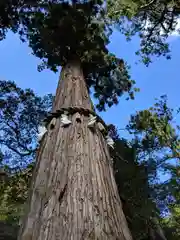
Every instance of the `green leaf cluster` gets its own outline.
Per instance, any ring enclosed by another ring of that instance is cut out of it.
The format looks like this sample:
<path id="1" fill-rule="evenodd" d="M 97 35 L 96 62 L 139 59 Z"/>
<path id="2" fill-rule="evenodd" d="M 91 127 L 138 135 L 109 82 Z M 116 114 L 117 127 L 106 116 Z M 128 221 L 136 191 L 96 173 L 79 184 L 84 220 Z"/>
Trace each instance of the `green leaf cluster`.
<path id="1" fill-rule="evenodd" d="M 6 165 L 12 165 L 17 167 L 21 167 L 25 166 L 32 161 L 36 147 L 36 142 L 38 127 L 44 119 L 48 111 L 50 111 L 52 104 L 52 95 L 47 95 L 42 98 L 36 95 L 32 90 L 28 89 L 24 90 L 18 87 L 14 82 L 10 81 L 6 81 L 0 80 L 0 129 L 1 133 L 0 137 L 1 155 L 2 159 Z"/>
<path id="2" fill-rule="evenodd" d="M 149 1 L 141 0 L 130 1 L 132 0 L 125 1 L 119 0 L 118 1 L 108 0 L 107 5 L 107 16 L 114 24 L 120 32 L 124 34 L 128 40 L 137 35 L 140 37 L 140 48 L 136 53 L 140 58 L 143 63 L 148 66 L 152 61 L 153 56 L 166 56 L 167 59 L 170 59 L 170 49 L 168 44 L 167 39 L 172 33 L 174 31 L 178 32 L 180 29 L 176 29 L 178 21 L 180 15 L 179 0 L 169 0 L 165 1 L 153 0 Z"/>

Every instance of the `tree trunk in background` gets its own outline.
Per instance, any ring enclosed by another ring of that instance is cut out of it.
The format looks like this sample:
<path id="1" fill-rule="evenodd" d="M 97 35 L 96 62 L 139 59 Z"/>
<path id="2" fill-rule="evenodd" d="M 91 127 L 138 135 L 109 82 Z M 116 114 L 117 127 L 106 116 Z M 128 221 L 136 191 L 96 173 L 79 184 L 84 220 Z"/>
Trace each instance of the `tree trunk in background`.
<path id="1" fill-rule="evenodd" d="M 132 240 L 122 208 L 115 181 L 112 168 L 110 164 L 110 157 L 105 140 L 98 128 L 92 131 L 87 127 L 88 117 L 81 115 L 81 121 L 76 121 L 76 114 L 70 117 L 72 124 L 67 127 L 63 128 L 58 117 L 54 130 L 49 129 L 42 141 L 38 151 L 35 170 L 33 176 L 30 197 L 27 212 L 19 234 L 19 240 L 102 240 Z M 79 106 L 89 109 L 93 108 L 84 79 L 83 74 L 78 61 L 70 61 L 62 70 L 53 106 L 53 112 L 62 107 Z"/>
<path id="2" fill-rule="evenodd" d="M 158 219 L 153 219 L 152 222 L 154 225 L 155 226 L 157 226 L 153 229 L 154 228 L 150 228 L 150 240 L 167 240 L 167 238 L 166 238 L 162 229 L 157 220 Z"/>

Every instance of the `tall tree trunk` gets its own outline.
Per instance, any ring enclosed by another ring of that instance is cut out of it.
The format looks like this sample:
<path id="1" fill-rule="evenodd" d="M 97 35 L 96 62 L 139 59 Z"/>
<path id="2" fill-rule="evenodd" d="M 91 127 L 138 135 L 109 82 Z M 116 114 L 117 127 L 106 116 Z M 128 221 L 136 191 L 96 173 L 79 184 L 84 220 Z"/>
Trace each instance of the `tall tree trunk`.
<path id="1" fill-rule="evenodd" d="M 63 129 L 59 117 L 53 130 L 49 129 L 42 141 L 37 156 L 36 167 L 33 176 L 30 197 L 26 216 L 20 231 L 19 236 L 19 240 L 91 240 L 89 239 L 98 240 L 130 240 L 132 239 L 124 216 L 113 173 L 112 167 L 110 164 L 110 157 L 105 140 L 98 128 L 92 131 L 87 127 L 88 116 L 80 115 L 81 121 L 77 121 L 75 113 L 71 118 L 72 124 Z M 83 74 L 78 61 L 70 61 L 62 70 L 53 106 L 53 112 L 63 107 L 80 106 L 89 109 L 93 108 L 84 79 Z"/>

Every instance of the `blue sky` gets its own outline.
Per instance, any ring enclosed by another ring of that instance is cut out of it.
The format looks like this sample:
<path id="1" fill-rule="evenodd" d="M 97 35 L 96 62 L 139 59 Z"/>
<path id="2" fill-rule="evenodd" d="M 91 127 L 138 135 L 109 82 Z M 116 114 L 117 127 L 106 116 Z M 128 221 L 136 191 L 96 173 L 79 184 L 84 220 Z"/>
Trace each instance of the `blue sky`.
<path id="1" fill-rule="evenodd" d="M 126 101 L 124 98 L 120 99 L 120 104 L 109 109 L 104 113 L 101 113 L 101 115 L 107 123 L 115 124 L 119 129 L 124 128 L 128 121 L 131 114 L 138 110 L 145 109 L 153 105 L 155 101 L 154 99 L 164 94 L 167 94 L 169 99 L 169 105 L 175 108 L 179 106 L 179 93 L 180 85 L 179 76 L 180 64 L 179 60 L 180 52 L 180 37 L 174 36 L 169 39 L 172 52 L 172 59 L 167 61 L 164 57 L 156 58 L 154 62 L 148 68 L 141 64 L 134 64 L 138 60 L 135 52 L 139 46 L 139 42 L 137 38 L 133 38 L 132 42 L 126 42 L 125 38 L 116 31 L 111 37 L 112 41 L 108 48 L 119 57 L 124 58 L 131 66 L 131 76 L 137 83 L 137 85 L 140 89 L 140 93 L 136 94 L 135 100 Z M 59 76 L 59 73 L 55 74 L 47 69 L 39 73 L 37 70 L 37 65 L 41 61 L 32 55 L 31 54 L 31 50 L 26 43 L 21 43 L 17 35 L 9 33 L 6 40 L 0 42 L 0 51 L 1 55 L 0 60 L 0 79 L 7 80 L 14 80 L 21 88 L 32 88 L 37 94 L 42 95 L 49 93 L 55 93 L 56 88 Z M 127 136 L 124 131 L 120 131 L 120 135 L 125 137 Z"/>

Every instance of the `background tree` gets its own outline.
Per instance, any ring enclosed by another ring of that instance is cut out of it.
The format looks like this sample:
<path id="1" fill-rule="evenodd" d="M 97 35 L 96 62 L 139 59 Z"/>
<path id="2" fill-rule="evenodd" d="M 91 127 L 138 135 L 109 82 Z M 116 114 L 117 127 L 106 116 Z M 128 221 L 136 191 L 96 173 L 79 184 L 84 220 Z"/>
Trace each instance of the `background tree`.
<path id="1" fill-rule="evenodd" d="M 179 20 L 180 12 L 179 4 L 179 0 L 170 0 L 166 1 L 156 0 L 148 1 L 142 0 L 130 1 L 132 0 L 124 1 L 119 0 L 117 1 L 107 0 L 107 15 L 115 25 L 120 32 L 124 34 L 129 41 L 135 35 L 140 37 L 140 49 L 136 53 L 144 63 L 148 66 L 151 62 L 153 56 L 166 56 L 168 60 L 170 57 L 170 52 L 169 45 L 167 41 L 168 36 L 173 32 L 179 33 L 179 29 L 177 29 L 177 25 Z"/>
<path id="2" fill-rule="evenodd" d="M 111 132 L 112 136 L 115 141 L 115 149 L 111 153 L 113 158 L 114 164 L 114 170 L 115 174 L 116 182 L 118 186 L 119 194 L 122 200 L 124 212 L 134 239 L 142 240 L 151 239 L 151 240 L 156 239 L 162 240 L 166 239 L 164 235 L 160 226 L 160 215 L 155 203 L 150 195 L 151 193 L 149 183 L 148 174 L 147 168 L 144 162 L 140 162 L 137 154 L 135 145 L 128 141 L 120 138 L 114 126 L 111 126 Z"/>
<path id="3" fill-rule="evenodd" d="M 45 0 L 41 1 L 42 0 L 20 0 L 22 1 L 16 0 L 1 0 L 0 7 L 0 40 L 4 40 L 9 29 L 10 30 L 15 33 L 17 33 L 17 32 L 21 35 L 22 32 L 21 25 L 28 17 L 28 12 L 31 11 L 32 7 L 36 7 L 38 3 L 49 2 Z M 51 0 L 49 1 L 50 3 L 51 1 Z"/>
<path id="4" fill-rule="evenodd" d="M 19 228 L 19 222 L 20 218 L 24 212 L 24 202 L 27 198 L 29 186 L 29 181 L 32 175 L 32 171 L 34 164 L 34 157 L 37 145 L 37 135 L 38 127 L 51 108 L 52 104 L 52 95 L 49 95 L 42 97 L 37 96 L 32 90 L 28 89 L 24 90 L 20 88 L 12 81 L 2 81 L 1 79 L 0 84 L 0 158 L 0 238 L 10 240 L 17 239 L 17 232 Z"/>
<path id="5" fill-rule="evenodd" d="M 0 209 L 0 219 L 12 223 L 17 223 L 22 212 L 22 205 L 27 197 L 27 192 L 29 181 L 29 174 L 32 170 L 37 144 L 37 139 L 38 127 L 51 108 L 52 104 L 52 95 L 47 95 L 43 97 L 38 96 L 30 89 L 26 89 L 24 90 L 20 88 L 12 81 L 2 81 L 1 79 L 0 84 L 0 149 L 1 155 L 0 164 L 1 170 L 0 179 L 1 183 L 0 192 L 1 190 L 0 199 L 1 204 Z"/>
<path id="6" fill-rule="evenodd" d="M 52 95 L 50 94 L 43 97 L 42 98 L 38 96 L 30 89 L 26 89 L 24 90 L 16 86 L 15 82 L 9 81 L 2 81 L 1 79 L 0 84 L 0 140 L 2 160 L 9 166 L 17 167 L 21 167 L 25 166 L 32 161 L 36 147 L 37 143 L 36 138 L 37 138 L 38 126 L 47 115 L 47 112 L 51 110 L 52 102 Z"/>
<path id="7" fill-rule="evenodd" d="M 174 239 L 179 238 L 178 231 L 179 231 L 178 220 L 179 198 L 179 170 L 180 166 L 179 159 L 179 126 L 176 125 L 175 118 L 179 112 L 179 110 L 174 110 L 168 107 L 167 96 L 162 96 L 155 104 L 155 105 L 148 110 L 141 111 L 136 114 L 131 116 L 131 120 L 127 128 L 134 137 L 131 143 L 135 146 L 138 159 L 139 162 L 143 162 L 145 164 L 147 171 L 150 190 L 150 195 L 160 211 L 163 221 L 164 228 L 168 239 Z M 167 173 L 169 178 L 165 181 L 159 181 L 160 174 Z M 172 228 L 171 222 L 173 222 L 176 227 Z"/>

